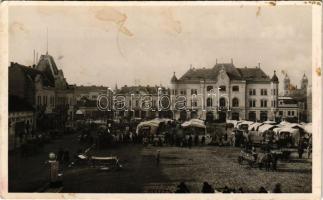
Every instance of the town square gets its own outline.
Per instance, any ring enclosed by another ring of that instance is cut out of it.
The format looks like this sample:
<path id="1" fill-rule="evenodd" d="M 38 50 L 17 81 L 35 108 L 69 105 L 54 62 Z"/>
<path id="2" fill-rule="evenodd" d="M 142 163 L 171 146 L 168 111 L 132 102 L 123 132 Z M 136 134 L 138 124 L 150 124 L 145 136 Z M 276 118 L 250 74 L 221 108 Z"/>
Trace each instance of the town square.
<path id="1" fill-rule="evenodd" d="M 10 43 L 8 73 L 8 191 L 15 193 L 239 193 L 312 193 L 313 127 L 312 101 L 312 11 L 310 6 L 290 6 L 275 8 L 252 6 L 248 7 L 232 6 L 172 6 L 140 6 L 136 7 L 118 6 L 68 7 L 60 6 L 47 7 L 29 6 L 24 8 L 17 6 L 9 9 Z"/>

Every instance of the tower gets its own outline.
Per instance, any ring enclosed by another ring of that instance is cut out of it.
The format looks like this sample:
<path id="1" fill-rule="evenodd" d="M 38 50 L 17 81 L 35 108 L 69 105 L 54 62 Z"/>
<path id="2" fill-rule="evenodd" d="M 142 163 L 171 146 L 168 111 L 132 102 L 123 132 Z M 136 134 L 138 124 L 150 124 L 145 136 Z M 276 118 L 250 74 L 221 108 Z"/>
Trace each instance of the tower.
<path id="1" fill-rule="evenodd" d="M 284 78 L 284 84 L 283 89 L 284 87 L 283 95 L 286 96 L 284 95 L 289 95 L 289 92 L 290 80 L 287 74 L 287 72 Z"/>
<path id="2" fill-rule="evenodd" d="M 301 88 L 302 90 L 306 90 L 308 86 L 308 79 L 306 75 L 305 76 L 305 72 L 301 80 Z"/>
<path id="3" fill-rule="evenodd" d="M 278 109 L 277 110 L 278 104 L 278 96 L 279 90 L 278 92 L 279 86 L 279 80 L 276 74 L 276 71 L 274 71 L 274 74 L 271 79 L 271 102 L 272 120 L 277 121 L 275 120 Z"/>

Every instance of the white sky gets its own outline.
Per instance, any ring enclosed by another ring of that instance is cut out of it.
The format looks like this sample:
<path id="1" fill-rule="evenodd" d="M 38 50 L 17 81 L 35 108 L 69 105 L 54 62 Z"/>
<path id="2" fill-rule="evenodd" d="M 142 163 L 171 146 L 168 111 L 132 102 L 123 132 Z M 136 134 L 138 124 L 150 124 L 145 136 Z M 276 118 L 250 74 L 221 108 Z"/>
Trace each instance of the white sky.
<path id="1" fill-rule="evenodd" d="M 221 6 L 149 7 L 46 7 L 10 7 L 9 12 L 10 35 L 9 44 L 9 60 L 27 65 L 33 65 L 33 52 L 34 48 L 40 54 L 46 54 L 46 28 L 48 28 L 49 52 L 54 58 L 59 68 L 63 69 L 65 77 L 70 84 L 97 85 L 102 85 L 114 87 L 117 82 L 119 87 L 125 84 L 132 85 L 136 83 L 153 85 L 158 84 L 168 85 L 175 70 L 178 78 L 189 69 L 191 63 L 193 67 L 211 67 L 217 62 L 230 62 L 231 57 L 237 67 L 256 66 L 260 61 L 262 69 L 271 76 L 276 69 L 282 86 L 283 69 L 287 73 L 293 82 L 299 86 L 301 77 L 305 73 L 311 79 L 311 14 L 311 6 L 270 6 L 262 7 L 250 6 L 246 7 L 234 6 L 227 7 Z"/>

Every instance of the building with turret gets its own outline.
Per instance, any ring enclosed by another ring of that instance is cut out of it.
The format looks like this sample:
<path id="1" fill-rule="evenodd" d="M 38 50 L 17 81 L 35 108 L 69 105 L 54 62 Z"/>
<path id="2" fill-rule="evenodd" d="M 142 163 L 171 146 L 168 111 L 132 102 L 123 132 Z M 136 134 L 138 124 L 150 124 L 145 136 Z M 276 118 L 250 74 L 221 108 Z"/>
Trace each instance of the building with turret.
<path id="1" fill-rule="evenodd" d="M 283 92 L 281 96 L 280 94 L 279 108 L 280 112 L 278 117 L 284 120 L 288 119 L 295 122 L 304 122 L 311 121 L 311 108 L 307 105 L 311 106 L 311 102 L 308 102 L 309 96 L 310 95 L 311 95 L 308 79 L 306 75 L 304 74 L 301 79 L 300 82 L 300 88 L 298 88 L 296 84 L 291 83 L 290 79 L 287 73 L 286 72 L 284 79 Z"/>
<path id="2" fill-rule="evenodd" d="M 211 68 L 191 68 L 183 75 L 177 79 L 175 72 L 171 80 L 171 98 L 174 105 L 172 108 L 174 118 L 181 119 L 194 118 L 207 119 L 214 119 L 220 122 L 230 119 L 235 120 L 245 120 L 258 121 L 275 120 L 277 113 L 277 109 L 279 82 L 275 70 L 271 78 L 260 68 L 260 64 L 254 67 L 246 67 L 238 68 L 232 63 L 217 63 Z M 178 105 L 185 105 L 185 109 L 179 109 Z"/>

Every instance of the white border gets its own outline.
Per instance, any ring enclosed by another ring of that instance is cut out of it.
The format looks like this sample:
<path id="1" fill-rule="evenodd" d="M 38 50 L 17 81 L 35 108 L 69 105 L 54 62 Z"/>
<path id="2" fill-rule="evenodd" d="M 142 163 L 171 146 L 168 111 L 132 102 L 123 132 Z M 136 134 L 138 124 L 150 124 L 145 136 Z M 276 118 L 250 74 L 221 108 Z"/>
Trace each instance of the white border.
<path id="1" fill-rule="evenodd" d="M 175 199 L 182 200 L 183 198 L 196 200 L 203 199 L 213 200 L 218 199 L 291 199 L 299 200 L 302 199 L 320 199 L 321 193 L 321 164 L 322 159 L 321 154 L 322 126 L 321 122 L 322 116 L 322 78 L 317 73 L 317 68 L 321 69 L 321 18 L 322 14 L 321 5 L 313 4 L 313 2 L 292 2 L 294 1 L 278 2 L 274 1 L 258 2 L 243 1 L 237 2 L 144 2 L 22 2 L 2 2 L 0 5 L 0 61 L 1 65 L 0 72 L 1 77 L 0 82 L 0 95 L 1 99 L 0 114 L 0 172 L 0 187 L 1 197 L 6 198 L 19 198 L 28 199 L 32 198 L 53 199 L 61 198 L 104 199 L 134 199 L 132 200 L 158 199 L 162 200 L 167 199 Z M 83 194 L 60 193 L 58 194 L 34 193 L 8 193 L 7 176 L 8 164 L 8 148 L 7 144 L 8 138 L 8 84 L 8 19 L 8 6 L 34 6 L 36 5 L 45 6 L 138 6 L 285 6 L 294 5 L 305 6 L 303 5 L 312 6 L 313 15 L 312 22 L 313 37 L 312 38 L 312 88 L 313 100 L 312 104 L 313 112 L 313 159 L 312 168 L 313 172 L 312 177 L 312 193 L 306 194 Z"/>

